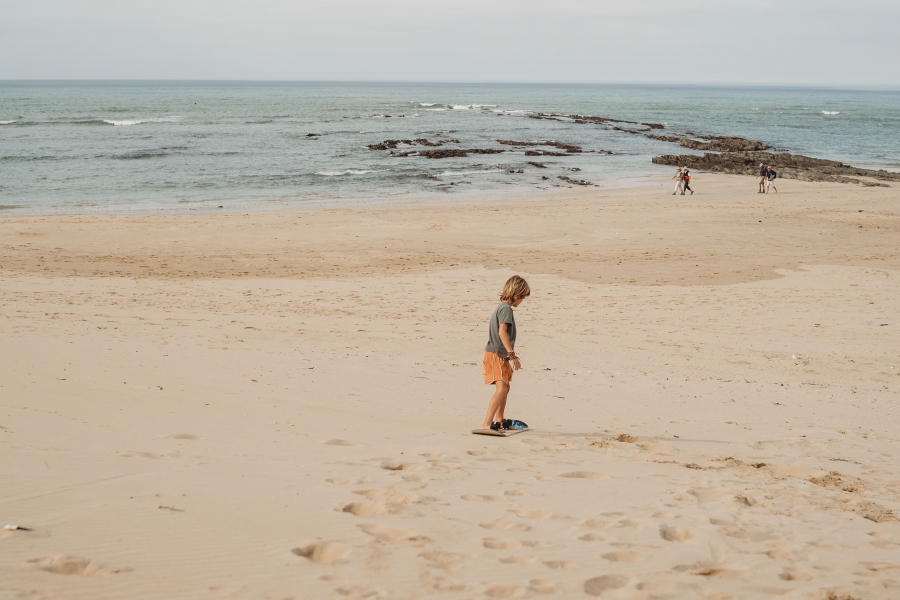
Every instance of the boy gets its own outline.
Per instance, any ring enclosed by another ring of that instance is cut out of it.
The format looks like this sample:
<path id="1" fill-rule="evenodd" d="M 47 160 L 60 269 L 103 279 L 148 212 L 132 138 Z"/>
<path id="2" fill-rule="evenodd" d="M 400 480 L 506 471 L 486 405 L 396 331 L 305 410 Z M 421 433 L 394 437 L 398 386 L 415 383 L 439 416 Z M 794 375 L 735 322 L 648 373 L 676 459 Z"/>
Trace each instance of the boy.
<path id="1" fill-rule="evenodd" d="M 521 369 L 521 363 L 514 350 L 516 338 L 516 326 L 512 309 L 519 306 L 525 298 L 530 297 L 530 288 L 527 282 L 516 274 L 506 282 L 500 298 L 501 302 L 493 312 L 489 325 L 489 339 L 485 349 L 483 364 L 483 375 L 485 384 L 495 384 L 495 391 L 489 402 L 488 410 L 481 428 L 504 432 L 509 428 L 526 429 L 527 425 L 519 421 L 503 419 L 513 371 Z"/>

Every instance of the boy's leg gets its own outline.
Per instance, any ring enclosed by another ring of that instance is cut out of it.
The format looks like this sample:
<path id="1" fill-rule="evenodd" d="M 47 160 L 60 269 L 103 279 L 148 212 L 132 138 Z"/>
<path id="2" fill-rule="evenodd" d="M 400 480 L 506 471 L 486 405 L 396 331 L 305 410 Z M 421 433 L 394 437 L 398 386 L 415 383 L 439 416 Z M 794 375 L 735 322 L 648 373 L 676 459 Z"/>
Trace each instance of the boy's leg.
<path id="1" fill-rule="evenodd" d="M 490 428 L 496 414 L 500 414 L 502 420 L 503 411 L 505 408 L 507 398 L 509 391 L 509 384 L 501 380 L 494 382 L 495 387 L 495 391 L 489 402 L 489 404 L 482 428 L 486 429 Z"/>
<path id="2" fill-rule="evenodd" d="M 510 390 L 510 384 L 505 382 L 501 382 L 505 387 L 505 392 L 499 405 L 495 413 L 493 420 L 495 422 L 503 423 L 505 416 L 505 409 L 507 402 L 508 398 L 508 394 Z"/>

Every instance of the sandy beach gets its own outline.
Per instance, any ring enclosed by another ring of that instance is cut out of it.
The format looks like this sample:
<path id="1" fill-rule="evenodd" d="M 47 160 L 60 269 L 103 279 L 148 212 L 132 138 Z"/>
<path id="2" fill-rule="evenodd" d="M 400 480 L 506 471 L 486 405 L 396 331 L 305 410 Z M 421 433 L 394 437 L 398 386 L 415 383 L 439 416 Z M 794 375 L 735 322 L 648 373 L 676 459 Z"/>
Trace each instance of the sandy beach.
<path id="1" fill-rule="evenodd" d="M 897 406 L 900 383 L 900 214 L 897 189 L 781 180 L 778 195 L 758 195 L 752 177 L 695 175 L 695 196 L 670 196 L 671 187 L 563 189 L 555 196 L 516 199 L 406 202 L 356 208 L 165 215 L 0 215 L 0 523 L 30 528 L 0 530 L 0 599 L 114 599 L 514 598 L 518 597 L 887 599 L 900 597 L 900 479 Z M 505 439 L 474 436 L 491 392 L 479 372 L 487 324 L 504 281 L 515 272 L 529 280 L 533 294 L 516 312 L 523 369 L 514 376 L 507 415 L 528 422 L 533 430 Z"/>

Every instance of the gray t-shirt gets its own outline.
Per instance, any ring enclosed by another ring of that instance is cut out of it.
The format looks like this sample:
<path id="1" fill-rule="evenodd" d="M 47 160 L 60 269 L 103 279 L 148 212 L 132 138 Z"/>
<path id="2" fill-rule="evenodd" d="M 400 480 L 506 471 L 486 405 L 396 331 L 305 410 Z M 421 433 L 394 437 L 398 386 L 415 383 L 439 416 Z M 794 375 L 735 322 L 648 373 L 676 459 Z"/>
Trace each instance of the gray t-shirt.
<path id="1" fill-rule="evenodd" d="M 509 356 L 499 336 L 499 327 L 501 323 L 508 323 L 507 331 L 511 345 L 514 350 L 516 338 L 516 329 L 513 310 L 509 303 L 501 302 L 494 311 L 491 317 L 489 327 L 489 340 L 485 348 L 485 352 L 493 352 L 504 358 Z"/>

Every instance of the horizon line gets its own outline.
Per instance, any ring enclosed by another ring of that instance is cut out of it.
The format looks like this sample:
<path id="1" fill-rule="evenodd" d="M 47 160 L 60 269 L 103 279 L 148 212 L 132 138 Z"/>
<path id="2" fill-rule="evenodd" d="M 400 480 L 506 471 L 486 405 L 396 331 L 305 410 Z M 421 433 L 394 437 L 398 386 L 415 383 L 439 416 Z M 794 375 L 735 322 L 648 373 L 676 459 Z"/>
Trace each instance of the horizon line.
<path id="1" fill-rule="evenodd" d="M 777 83 L 715 82 L 678 83 L 664 82 L 617 82 L 515 81 L 490 81 L 438 80 L 386 80 L 344 79 L 226 79 L 212 78 L 208 79 L 190 78 L 40 78 L 26 79 L 0 78 L 0 84 L 17 83 L 247 83 L 266 84 L 285 83 L 306 84 L 367 84 L 422 85 L 498 85 L 521 86 L 527 85 L 548 86 L 620 86 L 688 88 L 749 88 L 772 89 L 806 89 L 852 91 L 900 91 L 900 84 L 843 84 L 825 83 L 793 84 Z"/>

